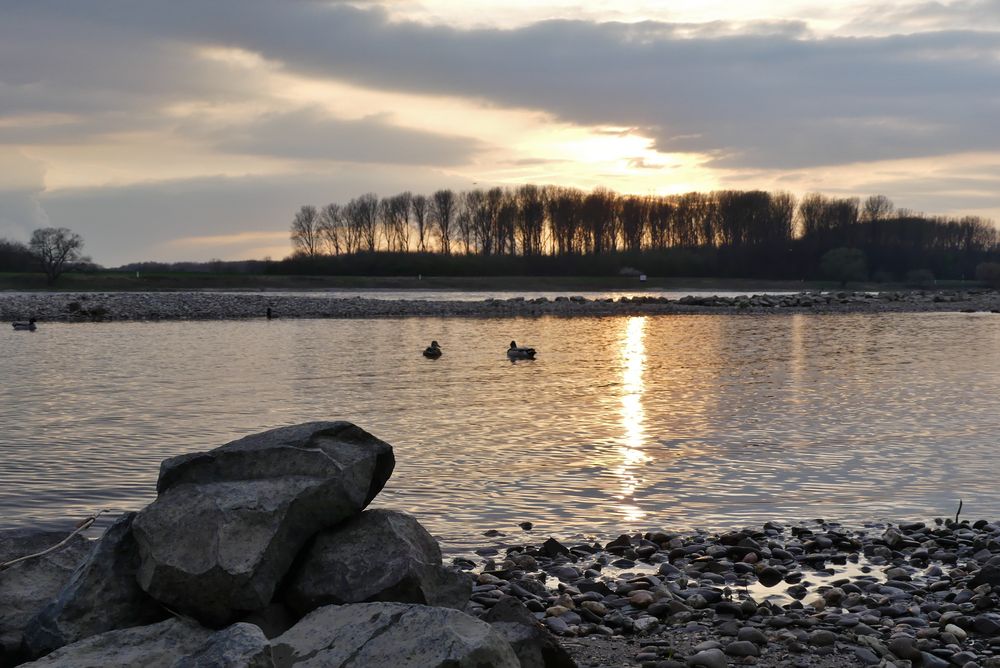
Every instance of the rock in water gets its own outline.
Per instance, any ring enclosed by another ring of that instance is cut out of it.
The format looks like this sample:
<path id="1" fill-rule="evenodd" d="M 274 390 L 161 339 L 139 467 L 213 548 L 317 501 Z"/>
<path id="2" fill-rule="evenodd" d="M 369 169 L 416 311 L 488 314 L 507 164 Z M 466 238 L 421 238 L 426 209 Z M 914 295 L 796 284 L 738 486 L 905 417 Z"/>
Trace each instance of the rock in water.
<path id="1" fill-rule="evenodd" d="M 482 618 L 506 639 L 516 654 L 522 668 L 576 668 L 576 664 L 565 649 L 560 645 L 556 639 L 516 597 L 508 596 L 499 600 Z"/>
<path id="2" fill-rule="evenodd" d="M 340 606 L 326 606 L 313 611 L 287 632 L 272 641 L 275 666 L 282 668 L 299 665 L 332 668 L 348 666 L 390 666 L 397 668 L 518 668 L 520 664 L 511 647 L 489 624 L 452 609 L 397 603 L 366 603 Z"/>
<path id="3" fill-rule="evenodd" d="M 163 619 L 169 615 L 162 607 L 139 587 L 135 580 L 140 558 L 130 529 L 136 513 L 129 513 L 124 515 L 108 529 L 57 596 L 25 628 L 25 643 L 29 656 L 40 657 L 58 648 L 84 638 L 111 630 L 150 624 Z"/>
<path id="4" fill-rule="evenodd" d="M 209 629 L 177 619 L 170 619 L 153 625 L 112 631 L 87 638 L 59 649 L 37 661 L 24 665 L 33 668 L 165 668 L 172 666 L 179 659 L 201 649 L 213 634 Z"/>
<path id="5" fill-rule="evenodd" d="M 65 545 L 47 554 L 20 562 L 0 571 L 0 666 L 19 660 L 23 629 L 29 622 L 67 582 L 78 565 L 85 558 L 92 546 L 90 542 L 78 534 Z M 31 554 L 41 552 L 58 544 L 67 537 L 69 532 L 16 529 L 0 531 L 0 564 Z"/>
<path id="6" fill-rule="evenodd" d="M 285 598 L 290 608 L 301 616 L 323 605 L 378 601 L 422 604 L 463 609 L 471 595 L 472 582 L 470 577 L 442 566 L 441 551 L 435 539 L 410 515 L 398 511 L 379 509 L 366 511 L 344 524 L 321 532 L 304 551 L 296 568 L 290 575 Z"/>
<path id="7" fill-rule="evenodd" d="M 394 459 L 391 446 L 348 422 L 314 422 L 255 434 L 207 452 L 179 456 L 162 462 L 158 485 L 159 498 L 139 513 L 132 526 L 142 560 L 137 576 L 140 586 L 157 600 L 213 626 L 223 626 L 239 613 L 267 607 L 276 587 L 307 540 L 317 532 L 340 523 L 360 512 L 382 488 L 393 470 Z"/>

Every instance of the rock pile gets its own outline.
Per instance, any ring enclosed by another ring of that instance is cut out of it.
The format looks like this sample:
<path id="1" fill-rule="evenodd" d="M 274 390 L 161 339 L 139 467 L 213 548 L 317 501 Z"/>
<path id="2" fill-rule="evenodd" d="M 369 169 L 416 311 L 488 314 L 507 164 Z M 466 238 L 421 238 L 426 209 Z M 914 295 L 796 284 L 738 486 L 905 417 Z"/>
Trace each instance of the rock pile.
<path id="1" fill-rule="evenodd" d="M 461 611 L 468 606 L 473 579 L 443 564 L 439 545 L 413 517 L 394 510 L 364 510 L 387 482 L 395 464 L 391 446 L 347 422 L 315 422 L 256 434 L 209 451 L 172 458 L 161 464 L 157 499 L 142 511 L 121 516 L 94 545 L 79 537 L 50 552 L 0 569 L 0 666 L 13 666 L 33 658 L 32 666 L 168 666 L 172 668 L 321 665 L 499 667 L 573 665 L 566 654 L 525 609 L 518 623 L 491 625 Z M 0 563 L 48 548 L 64 536 L 19 531 L 0 533 Z M 518 656 L 541 655 L 542 645 L 563 661 L 521 662 Z"/>
<path id="2" fill-rule="evenodd" d="M 761 665 L 862 665 L 1000 668 L 1000 524 L 982 520 L 972 523 L 939 519 L 929 524 L 919 522 L 851 530 L 823 520 L 789 527 L 776 524 L 719 534 L 685 535 L 662 531 L 622 536 L 608 543 L 563 544 L 551 538 L 539 545 L 508 544 L 502 556 L 477 564 L 461 558 L 455 562 L 479 573 L 470 611 L 487 619 L 511 596 L 518 598 L 556 634 L 568 638 L 581 665 L 596 654 L 596 665 L 638 665 L 660 668 L 727 665 L 751 662 Z"/>

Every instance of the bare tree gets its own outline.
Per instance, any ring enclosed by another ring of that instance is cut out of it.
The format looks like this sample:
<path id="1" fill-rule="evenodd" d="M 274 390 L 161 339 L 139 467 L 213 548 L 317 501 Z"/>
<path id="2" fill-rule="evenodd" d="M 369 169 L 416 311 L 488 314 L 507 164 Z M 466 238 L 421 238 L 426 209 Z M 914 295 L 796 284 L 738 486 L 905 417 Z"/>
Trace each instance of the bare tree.
<path id="1" fill-rule="evenodd" d="M 894 210 L 894 205 L 890 199 L 883 195 L 872 195 L 865 200 L 862 212 L 862 220 L 866 222 L 875 222 L 887 219 L 891 216 Z"/>
<path id="2" fill-rule="evenodd" d="M 431 218 L 434 224 L 439 240 L 441 253 L 450 254 L 451 250 L 451 230 L 456 211 L 456 199 L 453 191 L 443 189 L 435 192 L 432 197 L 431 212 Z"/>
<path id="3" fill-rule="evenodd" d="M 366 250 L 373 253 L 377 248 L 379 211 L 379 199 L 375 193 L 367 193 L 349 201 L 344 208 L 345 220 L 351 238 L 356 245 L 357 250 Z"/>
<path id="4" fill-rule="evenodd" d="M 319 252 L 320 248 L 320 236 L 318 226 L 318 215 L 316 207 L 309 205 L 303 205 L 295 215 L 291 227 L 291 241 L 296 254 L 314 258 Z"/>
<path id="5" fill-rule="evenodd" d="M 332 203 L 324 206 L 319 215 L 318 232 L 322 242 L 330 254 L 338 255 L 346 248 L 344 219 L 340 205 Z"/>
<path id="6" fill-rule="evenodd" d="M 65 228 L 41 228 L 34 231 L 28 245 L 29 250 L 41 265 L 49 284 L 54 283 L 59 276 L 65 271 L 67 264 L 83 260 L 81 253 L 83 245 L 83 240 L 81 236 Z"/>
<path id="7" fill-rule="evenodd" d="M 472 252 L 474 239 L 476 235 L 477 222 L 481 222 L 486 217 L 484 202 L 485 196 L 482 190 L 463 191 L 459 196 L 460 208 L 456 220 L 461 241 L 463 245 L 465 254 Z"/>
<path id="8" fill-rule="evenodd" d="M 411 206 L 416 227 L 417 233 L 417 250 L 420 252 L 426 252 L 427 248 L 428 224 L 428 199 L 423 195 L 417 195 L 412 198 Z"/>
<path id="9" fill-rule="evenodd" d="M 527 184 L 518 188 L 515 194 L 517 206 L 516 228 L 520 243 L 522 254 L 527 255 L 536 255 L 542 252 L 542 237 L 545 219 L 545 205 L 542 188 L 531 184 Z"/>

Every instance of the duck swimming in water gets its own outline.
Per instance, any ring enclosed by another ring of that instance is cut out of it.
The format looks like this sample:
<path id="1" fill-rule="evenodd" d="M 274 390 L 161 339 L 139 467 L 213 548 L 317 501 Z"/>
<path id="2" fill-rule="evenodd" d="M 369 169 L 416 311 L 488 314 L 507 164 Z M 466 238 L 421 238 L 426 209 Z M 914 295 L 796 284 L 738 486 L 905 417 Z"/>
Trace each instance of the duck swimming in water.
<path id="1" fill-rule="evenodd" d="M 34 331 L 37 329 L 36 324 L 36 318 L 32 318 L 27 322 L 13 322 L 12 325 L 14 330 L 19 331 Z"/>
<path id="2" fill-rule="evenodd" d="M 442 354 L 442 350 L 439 345 L 437 341 L 435 340 L 423 351 L 423 355 L 428 358 L 435 359 L 439 358 Z"/>
<path id="3" fill-rule="evenodd" d="M 523 359 L 534 359 L 536 354 L 535 348 L 517 346 L 516 341 L 511 341 L 510 345 L 507 351 L 508 358 L 512 360 Z"/>

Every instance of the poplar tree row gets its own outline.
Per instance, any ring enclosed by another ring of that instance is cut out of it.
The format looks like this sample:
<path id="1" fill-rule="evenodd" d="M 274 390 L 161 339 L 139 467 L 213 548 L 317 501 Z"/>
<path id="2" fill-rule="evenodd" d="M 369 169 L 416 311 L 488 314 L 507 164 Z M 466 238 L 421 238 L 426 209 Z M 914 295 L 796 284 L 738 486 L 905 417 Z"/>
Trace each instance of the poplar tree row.
<path id="1" fill-rule="evenodd" d="M 817 246 L 898 247 L 920 252 L 931 251 L 991 252 L 998 249 L 998 233 L 990 221 L 977 217 L 930 217 L 896 208 L 886 197 L 876 194 L 864 200 L 808 194 L 798 202 L 790 193 L 733 190 L 665 196 L 622 195 L 601 187 L 589 192 L 573 188 L 527 184 L 513 188 L 477 189 L 459 192 L 442 188 L 428 197 L 407 192 L 383 198 L 369 192 L 343 204 L 333 203 L 320 207 L 302 206 L 291 223 L 291 239 L 296 256 L 309 258 L 374 251 L 527 256 L 632 252 L 678 248 L 777 248 L 795 241 Z"/>

